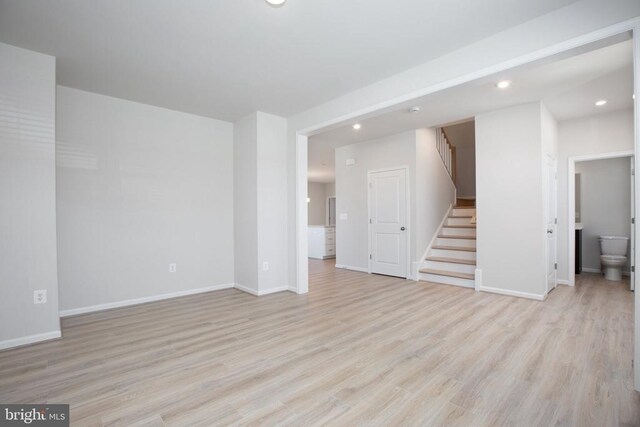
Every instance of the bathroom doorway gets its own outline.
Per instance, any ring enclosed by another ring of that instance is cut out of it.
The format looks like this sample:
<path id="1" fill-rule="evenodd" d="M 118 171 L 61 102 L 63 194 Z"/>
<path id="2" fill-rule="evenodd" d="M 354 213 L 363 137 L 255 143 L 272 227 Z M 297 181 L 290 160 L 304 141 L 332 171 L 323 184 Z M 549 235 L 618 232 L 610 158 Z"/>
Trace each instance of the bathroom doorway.
<path id="1" fill-rule="evenodd" d="M 629 280 L 629 288 L 633 291 L 635 287 L 634 263 L 635 245 L 635 216 L 634 209 L 635 189 L 633 183 L 634 169 L 634 156 L 632 151 L 569 158 L 568 172 L 569 218 L 568 252 L 570 285 L 575 284 L 575 275 L 583 273 L 593 273 L 604 274 L 607 279 L 614 280 L 622 274 L 622 280 Z"/>

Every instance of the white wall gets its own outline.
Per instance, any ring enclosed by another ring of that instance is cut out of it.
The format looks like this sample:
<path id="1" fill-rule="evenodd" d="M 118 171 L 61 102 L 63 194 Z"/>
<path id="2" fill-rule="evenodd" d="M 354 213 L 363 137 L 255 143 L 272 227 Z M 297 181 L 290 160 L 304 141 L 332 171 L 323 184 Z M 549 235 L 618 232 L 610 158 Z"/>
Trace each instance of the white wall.
<path id="1" fill-rule="evenodd" d="M 287 195 L 286 181 L 287 177 L 286 164 L 286 147 L 287 125 L 286 119 L 273 115 L 257 112 L 257 178 L 258 214 L 258 260 L 260 265 L 259 274 L 259 293 L 268 293 L 288 289 L 287 278 L 288 261 L 287 257 L 285 236 L 287 231 L 287 211 L 286 207 Z M 269 264 L 269 269 L 265 271 L 264 266 L 265 261 Z"/>
<path id="2" fill-rule="evenodd" d="M 57 102 L 57 164 L 58 252 L 61 310 L 71 310 L 233 283 L 233 126 L 229 123 L 59 86 Z M 169 263 L 177 263 L 177 273 L 168 273 Z"/>
<path id="3" fill-rule="evenodd" d="M 308 225 L 325 225 L 326 221 L 326 210 L 325 187 L 324 183 L 308 182 L 308 196 L 310 200 L 308 204 Z"/>
<path id="4" fill-rule="evenodd" d="M 56 253 L 55 148 L 55 58 L 0 43 L 0 97 L 2 105 L 0 112 L 0 250 L 2 255 L 0 259 L 0 349 L 60 336 L 60 326 L 58 314 L 58 291 Z M 33 290 L 47 290 L 47 304 L 33 305 Z"/>
<path id="5" fill-rule="evenodd" d="M 568 186 L 567 170 L 569 157 L 586 156 L 615 152 L 634 150 L 634 126 L 632 109 L 601 114 L 589 117 L 559 122 L 558 127 L 558 275 L 560 280 L 568 281 L 569 269 L 567 257 L 568 252 L 567 247 L 568 214 L 567 210 L 568 200 L 567 190 Z"/>
<path id="6" fill-rule="evenodd" d="M 435 129 L 417 129 L 416 134 L 416 171 L 415 212 L 411 214 L 415 219 L 415 230 L 412 234 L 415 238 L 415 247 L 413 261 L 418 263 L 437 232 L 444 217 L 451 205 L 455 204 L 456 189 L 437 150 Z"/>
<path id="7" fill-rule="evenodd" d="M 362 269 L 368 269 L 369 254 L 368 249 L 368 171 L 387 168 L 409 166 L 408 184 L 412 195 L 415 191 L 416 131 L 410 131 L 399 134 L 374 140 L 336 148 L 335 153 L 336 183 L 336 264 Z M 356 165 L 346 166 L 345 161 L 350 158 L 356 159 Z M 412 214 L 409 230 L 414 230 L 415 220 Z M 415 199 L 411 197 L 411 213 L 415 208 Z M 414 245 L 409 256 L 414 259 Z M 347 214 L 347 220 L 341 219 L 341 214 Z"/>
<path id="8" fill-rule="evenodd" d="M 476 178 L 475 151 L 475 121 L 471 121 L 445 127 L 445 131 L 451 143 L 456 149 L 456 181 L 457 193 L 459 198 L 474 198 L 476 194 L 475 183 Z"/>
<path id="9" fill-rule="evenodd" d="M 541 297 L 545 292 L 545 231 L 543 221 L 543 195 L 542 176 L 543 168 L 542 116 L 543 106 L 539 103 L 531 103 L 476 116 L 477 207 L 478 220 L 477 229 L 477 266 L 482 272 L 482 286 L 531 297 Z"/>
<path id="10" fill-rule="evenodd" d="M 235 123 L 234 140 L 235 154 L 234 152 L 235 179 L 234 198 L 237 217 L 235 227 L 235 263 L 236 283 L 240 289 L 257 295 L 282 290 L 287 290 L 286 275 L 288 264 L 286 257 L 286 241 L 282 238 L 286 233 L 287 216 L 286 205 L 286 119 L 261 112 L 255 112 Z"/>
<path id="11" fill-rule="evenodd" d="M 325 196 L 328 197 L 334 197 L 335 195 L 335 182 L 330 182 L 332 183 L 325 183 Z"/>
<path id="12" fill-rule="evenodd" d="M 335 182 L 330 183 L 308 182 L 308 196 L 310 200 L 308 204 L 308 225 L 325 225 L 327 221 L 327 198 L 335 196 Z"/>
<path id="13" fill-rule="evenodd" d="M 610 235 L 630 237 L 630 217 L 631 213 L 630 204 L 630 157 L 581 162 L 577 162 L 575 167 L 576 173 L 581 173 L 582 193 L 581 211 L 583 228 L 582 261 L 582 268 L 600 271 L 601 267 L 600 260 L 599 235 Z M 629 271 L 628 263 L 624 270 Z"/>
<path id="14" fill-rule="evenodd" d="M 258 230 L 257 166 L 257 114 L 254 113 L 234 123 L 233 162 L 234 237 L 235 283 L 240 286 L 258 292 Z"/>
<path id="15" fill-rule="evenodd" d="M 409 233 L 411 241 L 409 254 L 411 262 L 418 262 L 426 249 L 449 207 L 454 201 L 455 188 L 449 177 L 436 149 L 435 140 L 435 131 L 431 129 L 420 129 L 374 140 L 337 148 L 335 152 L 336 158 L 336 180 L 335 184 L 337 205 L 336 246 L 336 264 L 363 269 L 368 269 L 368 172 L 372 170 L 409 166 L 410 216 Z M 346 166 L 345 161 L 351 158 L 356 159 L 356 165 Z M 340 220 L 340 213 L 348 216 L 346 220 Z"/>

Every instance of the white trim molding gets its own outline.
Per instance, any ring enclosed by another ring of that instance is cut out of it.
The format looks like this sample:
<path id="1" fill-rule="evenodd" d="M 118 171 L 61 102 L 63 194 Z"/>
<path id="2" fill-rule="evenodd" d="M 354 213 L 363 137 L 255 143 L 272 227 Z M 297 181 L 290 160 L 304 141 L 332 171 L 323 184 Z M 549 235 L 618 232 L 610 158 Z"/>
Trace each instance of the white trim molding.
<path id="1" fill-rule="evenodd" d="M 100 311 L 116 308 L 124 307 L 169 299 L 226 289 L 234 288 L 234 283 L 228 283 L 226 284 L 216 285 L 212 286 L 170 293 L 120 301 L 66 310 L 61 310 L 59 313 L 60 317 L 65 317 Z"/>
<path id="2" fill-rule="evenodd" d="M 233 287 L 238 290 L 249 294 L 255 296 L 262 296 L 282 292 L 292 292 L 297 293 L 295 288 L 289 287 L 287 286 L 262 290 L 256 290 L 236 283 Z"/>
<path id="3" fill-rule="evenodd" d="M 62 331 L 58 330 L 45 333 L 37 334 L 23 337 L 0 341 L 0 350 L 3 350 L 42 342 L 57 339 L 62 337 L 61 332 Z"/>
<path id="4" fill-rule="evenodd" d="M 267 295 L 277 293 L 290 291 L 290 288 L 287 286 L 283 286 L 285 287 L 280 287 L 263 290 L 260 290 L 258 293 L 259 296 Z"/>
<path id="5" fill-rule="evenodd" d="M 482 270 L 478 268 L 476 268 L 474 273 L 474 277 L 475 291 L 480 291 L 482 287 Z"/>
<path id="6" fill-rule="evenodd" d="M 233 286 L 234 288 L 238 290 L 255 296 L 259 296 L 259 291 L 236 283 Z"/>
<path id="7" fill-rule="evenodd" d="M 545 294 L 536 294 L 523 292 L 491 287 L 479 286 L 478 289 L 479 291 L 498 294 L 503 295 L 523 298 L 535 300 L 539 301 L 543 301 L 547 298 Z"/>
<path id="8" fill-rule="evenodd" d="M 349 270 L 366 273 L 369 274 L 369 272 L 367 268 L 357 267 L 344 265 L 340 264 L 336 264 L 335 267 L 336 268 Z"/>
<path id="9" fill-rule="evenodd" d="M 557 282 L 558 285 L 564 285 L 569 286 L 569 281 L 565 279 L 558 279 Z"/>

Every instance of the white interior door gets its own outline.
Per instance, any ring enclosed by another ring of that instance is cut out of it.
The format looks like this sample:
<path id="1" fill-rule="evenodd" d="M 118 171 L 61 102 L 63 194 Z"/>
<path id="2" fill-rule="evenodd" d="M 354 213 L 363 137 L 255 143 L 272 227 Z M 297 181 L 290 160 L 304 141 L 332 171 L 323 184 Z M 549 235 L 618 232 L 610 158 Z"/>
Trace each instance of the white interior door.
<path id="1" fill-rule="evenodd" d="M 370 264 L 372 273 L 388 275 L 406 278 L 408 269 L 408 255 L 407 186 L 407 169 L 398 169 L 386 171 L 369 173 L 369 201 L 370 223 Z"/>
<path id="2" fill-rule="evenodd" d="M 547 286 L 547 293 L 555 288 L 557 284 L 557 183 L 556 160 L 548 156 L 546 163 L 545 180 L 545 185 L 546 211 L 545 215 L 546 231 L 546 244 L 547 266 L 546 276 Z"/>
<path id="3" fill-rule="evenodd" d="M 630 159 L 631 176 L 630 181 L 631 192 L 630 196 L 631 206 L 631 219 L 630 242 L 630 255 L 629 259 L 630 265 L 630 287 L 631 291 L 635 291 L 635 175 L 634 165 L 635 161 L 633 155 Z"/>

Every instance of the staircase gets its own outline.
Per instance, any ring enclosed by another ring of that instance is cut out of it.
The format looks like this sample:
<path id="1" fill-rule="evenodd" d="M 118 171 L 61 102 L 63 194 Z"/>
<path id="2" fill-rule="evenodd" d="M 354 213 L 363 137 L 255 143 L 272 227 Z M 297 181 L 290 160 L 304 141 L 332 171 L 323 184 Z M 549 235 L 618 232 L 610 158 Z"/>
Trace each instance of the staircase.
<path id="1" fill-rule="evenodd" d="M 473 288 L 475 287 L 476 252 L 476 226 L 475 222 L 476 210 L 474 206 L 457 206 L 452 208 L 444 223 L 440 229 L 419 269 L 419 280 L 437 283 Z"/>
<path id="2" fill-rule="evenodd" d="M 476 250 L 476 215 L 475 200 L 457 200 L 455 206 L 451 208 L 427 251 L 425 258 L 421 263 L 418 270 L 418 280 L 471 288 L 475 288 Z M 442 161 L 454 185 L 456 181 L 456 149 L 451 144 L 443 128 L 437 128 L 436 133 L 436 145 Z"/>

